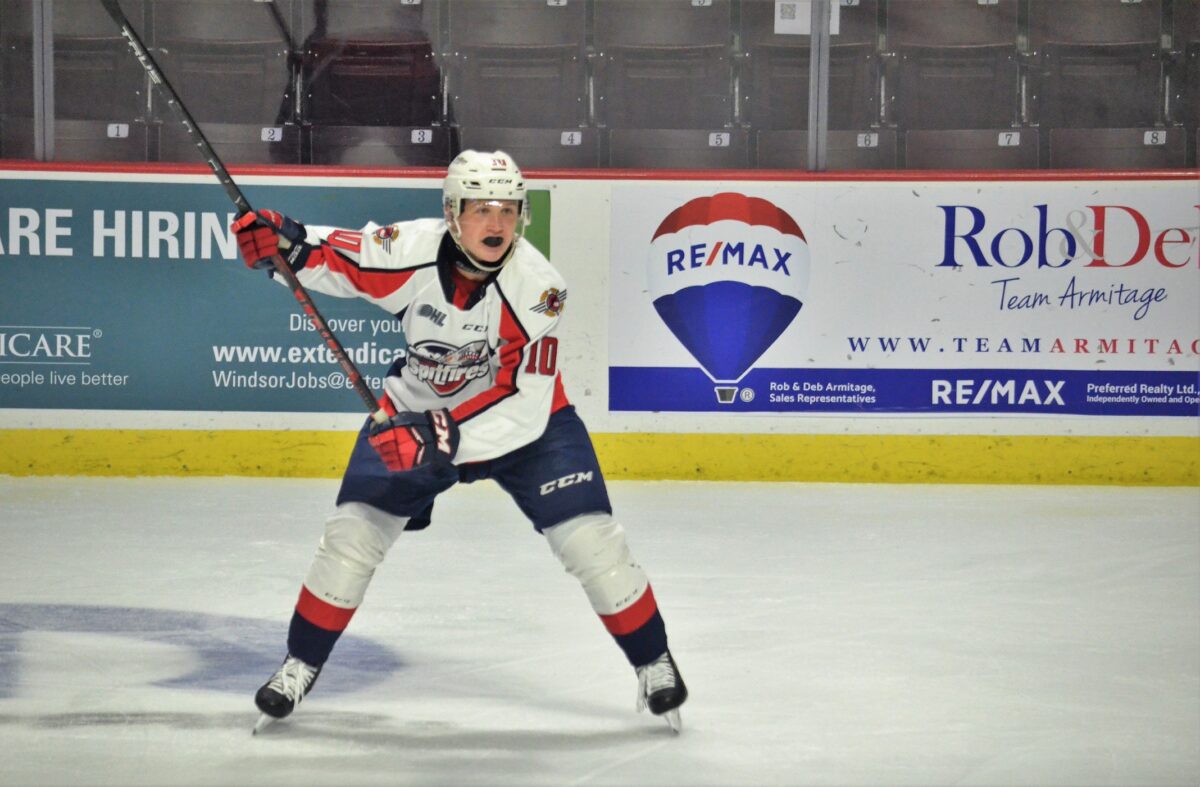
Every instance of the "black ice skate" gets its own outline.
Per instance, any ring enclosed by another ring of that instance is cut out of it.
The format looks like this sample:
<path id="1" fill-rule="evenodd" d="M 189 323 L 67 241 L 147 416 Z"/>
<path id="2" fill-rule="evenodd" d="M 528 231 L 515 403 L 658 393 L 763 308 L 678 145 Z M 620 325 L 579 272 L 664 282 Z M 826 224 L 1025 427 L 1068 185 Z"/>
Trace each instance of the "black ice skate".
<path id="1" fill-rule="evenodd" d="M 289 715 L 310 691 L 321 671 L 321 667 L 314 667 L 294 657 L 289 654 L 270 680 L 259 689 L 255 697 L 255 704 L 263 714 L 255 725 L 252 734 L 257 734 L 272 723 Z"/>
<path id="2" fill-rule="evenodd" d="M 648 707 L 653 714 L 663 716 L 673 731 L 677 733 L 681 730 L 681 720 L 678 708 L 686 701 L 688 694 L 686 686 L 669 651 L 665 651 L 660 657 L 649 663 L 636 669 L 639 682 L 637 708 L 639 712 Z"/>

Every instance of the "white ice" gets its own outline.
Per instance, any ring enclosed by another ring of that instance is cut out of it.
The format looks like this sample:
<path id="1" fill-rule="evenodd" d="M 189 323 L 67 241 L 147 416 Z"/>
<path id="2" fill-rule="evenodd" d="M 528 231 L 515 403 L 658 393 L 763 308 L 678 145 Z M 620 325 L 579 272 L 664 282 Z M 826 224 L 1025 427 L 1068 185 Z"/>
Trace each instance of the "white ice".
<path id="1" fill-rule="evenodd" d="M 610 485 L 616 511 L 652 580 L 691 699 L 683 708 L 683 733 L 675 737 L 661 719 L 635 714 L 635 677 L 570 578 L 506 496 L 488 482 L 454 489 L 438 502 L 432 528 L 400 538 L 308 701 L 292 717 L 254 738 L 252 694 L 283 657 L 286 622 L 336 488 L 336 482 L 233 479 L 0 479 L 0 784 L 797 785 L 1196 785 L 1200 780 L 1200 489 L 1156 489 L 623 482 Z"/>

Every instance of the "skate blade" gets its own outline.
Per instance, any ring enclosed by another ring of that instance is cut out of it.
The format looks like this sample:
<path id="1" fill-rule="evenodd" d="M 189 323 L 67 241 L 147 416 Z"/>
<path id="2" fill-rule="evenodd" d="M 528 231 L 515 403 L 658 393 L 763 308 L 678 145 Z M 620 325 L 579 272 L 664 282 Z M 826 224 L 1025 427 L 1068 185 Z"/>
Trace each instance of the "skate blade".
<path id="1" fill-rule="evenodd" d="M 252 730 L 252 735 L 257 735 L 278 720 L 278 719 L 267 714 L 261 714 L 259 719 L 255 724 Z"/>
<path id="2" fill-rule="evenodd" d="M 673 710 L 666 712 L 663 716 L 669 726 L 674 733 L 679 734 L 681 730 L 682 723 L 679 709 L 673 709 Z"/>

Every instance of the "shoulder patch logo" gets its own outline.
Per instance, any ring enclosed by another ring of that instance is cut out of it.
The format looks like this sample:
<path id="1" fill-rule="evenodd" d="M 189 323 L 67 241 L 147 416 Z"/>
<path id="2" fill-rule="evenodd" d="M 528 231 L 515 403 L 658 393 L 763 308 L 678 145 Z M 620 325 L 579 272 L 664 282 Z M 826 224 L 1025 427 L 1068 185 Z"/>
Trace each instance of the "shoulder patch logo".
<path id="1" fill-rule="evenodd" d="M 561 313 L 564 307 L 567 294 L 567 290 L 559 290 L 556 288 L 549 288 L 541 294 L 538 304 L 530 308 L 532 312 L 543 313 L 551 317 L 556 317 Z"/>
<path id="2" fill-rule="evenodd" d="M 399 234 L 399 229 L 397 225 L 391 225 L 378 228 L 371 236 L 376 245 L 380 245 L 384 252 L 390 253 L 390 249 L 392 242 Z"/>

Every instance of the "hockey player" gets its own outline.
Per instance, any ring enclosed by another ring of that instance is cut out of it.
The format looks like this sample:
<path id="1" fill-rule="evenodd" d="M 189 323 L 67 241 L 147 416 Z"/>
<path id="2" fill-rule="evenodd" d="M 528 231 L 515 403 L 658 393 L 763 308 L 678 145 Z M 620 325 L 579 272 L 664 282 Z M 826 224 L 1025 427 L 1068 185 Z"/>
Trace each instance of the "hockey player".
<path id="1" fill-rule="evenodd" d="M 290 714 L 313 686 L 335 644 L 362 601 L 374 571 L 401 532 L 428 527 L 435 497 L 456 483 L 491 478 L 510 494 L 568 572 L 579 580 L 592 607 L 634 668 L 638 679 L 637 707 L 665 717 L 676 732 L 687 690 L 667 646 L 665 627 L 645 572 L 629 552 L 622 526 L 613 519 L 605 483 L 586 428 L 568 401 L 557 366 L 560 353 L 557 327 L 568 293 L 564 282 L 545 257 L 521 236 L 530 216 L 522 173 L 506 152 L 465 151 L 450 164 L 443 186 L 444 216 L 352 230 L 304 225 L 270 210 L 244 214 L 232 225 L 247 266 L 271 269 L 271 257 L 281 251 L 305 288 L 335 296 L 364 298 L 399 318 L 408 344 L 406 355 L 390 367 L 380 403 L 387 420 L 368 419 L 355 443 L 336 501 L 299 594 L 288 632 L 288 653 L 279 669 L 255 695 L 262 715 L 254 731 Z"/>

